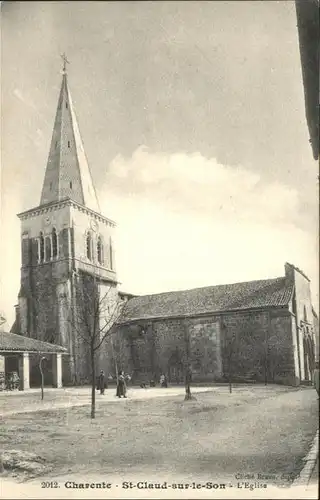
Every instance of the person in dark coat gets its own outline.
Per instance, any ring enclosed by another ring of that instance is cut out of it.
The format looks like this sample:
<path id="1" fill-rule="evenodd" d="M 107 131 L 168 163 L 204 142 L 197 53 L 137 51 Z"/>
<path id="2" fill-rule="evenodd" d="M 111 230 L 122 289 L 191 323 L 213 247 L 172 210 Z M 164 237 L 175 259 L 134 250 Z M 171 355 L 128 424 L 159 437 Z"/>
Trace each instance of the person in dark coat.
<path id="1" fill-rule="evenodd" d="M 126 395 L 126 385 L 125 376 L 123 371 L 121 371 L 118 378 L 117 391 L 117 397 L 121 398 L 123 396 L 124 398 L 128 397 Z"/>
<path id="2" fill-rule="evenodd" d="M 189 365 L 186 370 L 185 379 L 185 383 L 186 397 L 187 399 L 191 399 L 191 394 L 190 385 L 192 382 L 192 370 L 191 365 Z"/>
<path id="3" fill-rule="evenodd" d="M 160 378 L 160 386 L 164 388 L 167 388 L 168 386 L 166 375 L 162 374 Z"/>
<path id="4" fill-rule="evenodd" d="M 100 394 L 104 394 L 105 388 L 105 375 L 103 370 L 100 371 L 99 380 L 99 384 Z"/>

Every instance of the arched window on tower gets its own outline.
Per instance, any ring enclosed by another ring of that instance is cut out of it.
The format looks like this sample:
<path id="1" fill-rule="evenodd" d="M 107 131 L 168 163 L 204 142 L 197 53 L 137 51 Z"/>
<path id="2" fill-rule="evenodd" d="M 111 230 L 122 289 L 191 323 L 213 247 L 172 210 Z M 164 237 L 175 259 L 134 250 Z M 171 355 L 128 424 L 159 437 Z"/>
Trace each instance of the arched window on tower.
<path id="1" fill-rule="evenodd" d="M 101 236 L 98 236 L 97 245 L 97 255 L 98 263 L 102 265 L 103 263 L 103 245 Z"/>
<path id="2" fill-rule="evenodd" d="M 46 236 L 45 241 L 45 260 L 48 261 L 52 259 L 52 245 L 51 238 L 50 236 Z"/>
<path id="3" fill-rule="evenodd" d="M 56 230 L 57 229 L 53 228 L 52 233 L 52 257 L 55 258 L 56 258 L 58 253 L 57 240 L 57 235 Z"/>
<path id="4" fill-rule="evenodd" d="M 40 242 L 39 247 L 39 252 L 40 262 L 43 262 L 44 260 L 44 237 L 42 232 L 40 232 L 40 236 L 39 241 Z"/>
<path id="5" fill-rule="evenodd" d="M 92 237 L 90 232 L 88 232 L 86 238 L 86 255 L 89 260 L 92 260 Z"/>

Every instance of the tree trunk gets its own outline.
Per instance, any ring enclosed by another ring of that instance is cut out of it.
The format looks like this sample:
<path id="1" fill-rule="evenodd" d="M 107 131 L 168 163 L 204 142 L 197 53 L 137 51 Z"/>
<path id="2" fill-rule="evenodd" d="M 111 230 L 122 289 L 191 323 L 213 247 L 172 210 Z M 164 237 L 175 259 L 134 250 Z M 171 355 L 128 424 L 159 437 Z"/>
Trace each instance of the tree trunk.
<path id="1" fill-rule="evenodd" d="M 264 365 L 264 381 L 266 387 L 268 383 L 268 360 L 266 356 Z"/>
<path id="2" fill-rule="evenodd" d="M 114 348 L 113 341 L 112 337 L 111 336 L 111 341 L 112 355 L 114 360 L 116 376 L 116 383 L 118 387 L 118 375 L 119 377 L 118 370 L 118 365 L 116 356 Z"/>
<path id="3" fill-rule="evenodd" d="M 42 360 L 41 358 L 39 365 L 41 376 L 41 400 L 45 399 L 44 398 L 44 377 L 42 365 Z"/>
<path id="4" fill-rule="evenodd" d="M 95 419 L 95 410 L 96 410 L 95 406 L 95 402 L 96 392 L 95 394 L 96 386 L 95 367 L 95 352 L 93 346 L 91 346 L 91 364 L 92 378 L 91 397 L 91 419 Z"/>
<path id="5" fill-rule="evenodd" d="M 231 395 L 232 391 L 232 353 L 229 354 L 228 365 L 228 376 L 229 392 Z"/>
<path id="6" fill-rule="evenodd" d="M 263 360 L 264 380 L 265 387 L 266 385 L 267 387 L 268 379 L 268 347 L 266 343 L 264 347 Z"/>
<path id="7" fill-rule="evenodd" d="M 185 400 L 189 400 L 192 399 L 191 391 L 190 387 L 190 383 L 187 383 L 185 389 Z"/>

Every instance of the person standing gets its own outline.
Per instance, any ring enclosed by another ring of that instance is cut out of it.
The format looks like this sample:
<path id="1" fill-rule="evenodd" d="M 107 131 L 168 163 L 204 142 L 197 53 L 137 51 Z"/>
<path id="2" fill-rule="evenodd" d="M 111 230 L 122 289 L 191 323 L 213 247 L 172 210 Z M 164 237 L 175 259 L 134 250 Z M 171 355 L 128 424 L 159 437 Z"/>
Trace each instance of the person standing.
<path id="1" fill-rule="evenodd" d="M 166 388 L 168 386 L 167 384 L 167 380 L 166 375 L 162 374 L 160 378 L 160 385 L 162 388 Z"/>
<path id="2" fill-rule="evenodd" d="M 185 379 L 185 383 L 186 399 L 190 399 L 192 398 L 191 394 L 191 390 L 190 386 L 192 382 L 192 370 L 191 365 L 189 365 L 186 370 Z"/>
<path id="3" fill-rule="evenodd" d="M 104 394 L 105 388 L 105 375 L 103 370 L 101 370 L 100 373 L 99 378 L 99 382 L 100 394 Z"/>
<path id="4" fill-rule="evenodd" d="M 117 391 L 117 397 L 121 398 L 123 396 L 124 398 L 128 397 L 126 395 L 126 385 L 125 376 L 123 371 L 121 371 L 118 378 Z"/>

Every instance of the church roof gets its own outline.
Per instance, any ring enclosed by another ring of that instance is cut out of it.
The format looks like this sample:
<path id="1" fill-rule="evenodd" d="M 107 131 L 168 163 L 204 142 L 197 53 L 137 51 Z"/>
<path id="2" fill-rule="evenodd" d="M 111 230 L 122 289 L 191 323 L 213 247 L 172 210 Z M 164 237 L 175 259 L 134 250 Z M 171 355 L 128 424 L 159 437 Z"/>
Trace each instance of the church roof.
<path id="1" fill-rule="evenodd" d="M 96 194 L 78 125 L 68 84 L 67 75 L 64 67 L 61 87 L 55 119 L 48 159 L 42 191 L 40 205 L 43 205 L 69 198 L 94 211 L 100 213 L 100 209 L 98 199 Z"/>
<path id="2" fill-rule="evenodd" d="M 224 312 L 259 308 L 284 306 L 288 305 L 292 295 L 293 289 L 293 285 L 288 283 L 284 277 L 279 278 L 205 287 L 187 290 L 162 293 L 158 294 L 141 296 L 133 298 L 127 303 L 119 323 L 125 323 L 139 320 L 148 319 L 194 316 Z"/>
<path id="3" fill-rule="evenodd" d="M 35 339 L 12 333 L 4 332 L 0 332 L 0 352 L 25 352 L 50 353 L 67 353 L 67 350 L 62 346 L 49 343 L 41 341 Z"/>

